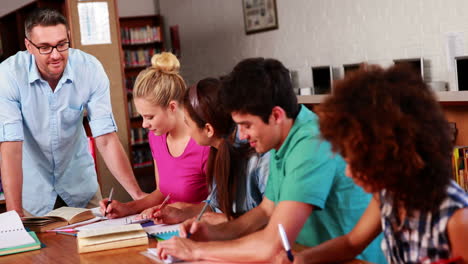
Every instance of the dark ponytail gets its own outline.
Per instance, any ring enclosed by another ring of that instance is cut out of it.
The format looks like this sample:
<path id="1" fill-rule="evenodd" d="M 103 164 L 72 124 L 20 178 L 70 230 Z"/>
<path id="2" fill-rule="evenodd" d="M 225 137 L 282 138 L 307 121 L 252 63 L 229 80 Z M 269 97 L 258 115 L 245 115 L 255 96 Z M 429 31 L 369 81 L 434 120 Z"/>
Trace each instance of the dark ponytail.
<path id="1" fill-rule="evenodd" d="M 230 113 L 226 112 L 219 99 L 219 94 L 221 83 L 218 79 L 212 78 L 207 78 L 198 82 L 197 85 L 191 87 L 186 91 L 184 99 L 184 106 L 191 119 L 196 123 L 199 128 L 203 128 L 208 122 L 214 129 L 214 136 L 218 138 L 222 139 L 218 149 L 211 147 L 208 161 L 207 170 L 208 182 L 211 187 L 216 182 L 217 194 L 217 200 L 222 211 L 230 220 L 238 215 L 234 214 L 233 205 L 240 205 L 245 197 L 245 193 L 240 192 L 245 190 L 247 162 L 249 155 L 252 151 L 248 144 L 239 144 L 235 143 L 236 125 L 232 119 Z"/>

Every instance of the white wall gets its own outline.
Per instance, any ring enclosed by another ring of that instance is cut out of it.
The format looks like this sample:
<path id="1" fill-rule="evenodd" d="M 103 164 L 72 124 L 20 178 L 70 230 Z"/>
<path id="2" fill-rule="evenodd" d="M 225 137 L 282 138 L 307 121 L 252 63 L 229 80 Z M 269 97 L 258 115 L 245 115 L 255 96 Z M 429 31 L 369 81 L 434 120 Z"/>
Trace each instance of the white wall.
<path id="1" fill-rule="evenodd" d="M 30 3 L 34 1 L 35 0 L 0 0 L 0 17 L 1 17 L 18 9 L 25 5 Z"/>
<path id="2" fill-rule="evenodd" d="M 153 15 L 158 13 L 158 0 L 117 0 L 119 18 L 120 17 L 140 16 L 149 15 Z"/>
<path id="3" fill-rule="evenodd" d="M 160 10 L 165 19 L 166 26 L 179 24 L 182 56 L 182 74 L 189 84 L 208 76 L 218 76 L 229 72 L 235 64 L 244 58 L 258 56 L 277 58 L 292 70 L 298 70 L 300 87 L 311 87 L 311 66 L 330 65 L 341 68 L 342 64 L 363 62 L 375 63 L 385 66 L 391 65 L 393 59 L 424 57 L 430 63 L 429 72 L 431 81 L 450 81 L 450 89 L 455 89 L 455 73 L 448 71 L 446 51 L 447 33 L 460 32 L 465 41 L 461 45 L 463 52 L 468 53 L 468 25 L 465 14 L 468 9 L 468 0 L 377 0 L 277 0 L 280 29 L 251 35 L 245 35 L 243 22 L 242 1 L 198 0 L 160 0 Z"/>

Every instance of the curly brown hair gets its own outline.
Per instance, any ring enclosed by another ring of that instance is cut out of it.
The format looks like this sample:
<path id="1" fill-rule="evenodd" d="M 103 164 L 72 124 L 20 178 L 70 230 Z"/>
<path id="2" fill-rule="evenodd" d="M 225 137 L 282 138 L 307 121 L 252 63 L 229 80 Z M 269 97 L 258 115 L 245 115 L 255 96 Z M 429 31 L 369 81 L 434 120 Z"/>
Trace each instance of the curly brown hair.
<path id="1" fill-rule="evenodd" d="M 451 157 L 453 146 L 450 139 L 449 125 L 434 94 L 417 74 L 407 65 L 396 65 L 385 70 L 375 65 L 365 65 L 348 77 L 335 83 L 332 94 L 317 109 L 322 136 L 331 142 L 333 150 L 346 158 L 355 178 L 364 182 L 375 192 L 386 189 L 393 198 L 394 206 L 402 207 L 410 214 L 416 210 L 424 212 L 436 210 L 446 195 L 446 188 L 451 178 Z"/>

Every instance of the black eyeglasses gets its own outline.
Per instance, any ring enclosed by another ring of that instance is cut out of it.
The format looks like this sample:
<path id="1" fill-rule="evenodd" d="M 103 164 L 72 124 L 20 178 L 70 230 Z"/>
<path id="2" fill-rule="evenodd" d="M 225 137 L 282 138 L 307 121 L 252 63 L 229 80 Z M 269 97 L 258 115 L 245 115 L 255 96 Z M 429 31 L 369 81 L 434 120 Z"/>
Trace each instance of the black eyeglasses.
<path id="1" fill-rule="evenodd" d="M 39 53 L 44 55 L 52 53 L 52 52 L 54 48 L 59 52 L 63 52 L 69 49 L 70 45 L 70 43 L 69 41 L 60 43 L 54 46 L 48 46 L 50 45 L 44 46 L 38 46 L 32 42 L 29 38 L 26 38 L 31 44 L 39 50 Z"/>

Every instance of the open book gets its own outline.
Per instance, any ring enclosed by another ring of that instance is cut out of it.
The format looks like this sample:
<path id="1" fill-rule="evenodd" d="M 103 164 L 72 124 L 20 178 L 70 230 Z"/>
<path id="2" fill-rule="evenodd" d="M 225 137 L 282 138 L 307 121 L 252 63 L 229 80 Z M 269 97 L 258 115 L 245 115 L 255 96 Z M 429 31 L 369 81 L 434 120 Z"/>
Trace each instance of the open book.
<path id="1" fill-rule="evenodd" d="M 18 214 L 14 211 L 8 211 L 8 212 L 0 214 L 0 256 L 10 254 L 27 251 L 38 249 L 40 250 L 41 244 L 34 232 L 27 232 L 24 227 Z"/>
<path id="2" fill-rule="evenodd" d="M 44 216 L 36 217 L 27 217 L 23 218 L 23 222 L 24 226 L 29 228 L 30 230 L 38 232 L 42 232 L 64 226 L 69 225 L 87 220 L 95 217 L 91 211 L 91 210 L 83 208 L 66 207 L 62 207 L 52 211 L 48 213 Z"/>
<path id="3" fill-rule="evenodd" d="M 128 224 L 130 225 L 112 226 L 96 229 L 83 230 L 78 233 L 78 252 L 81 253 L 97 251 L 120 248 L 141 245 L 148 245 L 148 238 L 146 233 L 143 229 L 140 224 Z"/>

